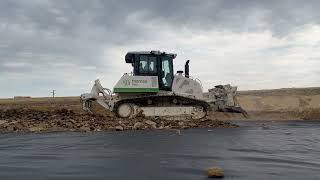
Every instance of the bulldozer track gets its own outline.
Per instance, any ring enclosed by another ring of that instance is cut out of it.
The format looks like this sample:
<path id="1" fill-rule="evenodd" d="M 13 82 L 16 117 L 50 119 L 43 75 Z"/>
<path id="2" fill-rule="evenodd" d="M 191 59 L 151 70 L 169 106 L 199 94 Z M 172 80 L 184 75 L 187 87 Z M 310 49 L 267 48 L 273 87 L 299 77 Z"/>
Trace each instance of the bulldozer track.
<path id="1" fill-rule="evenodd" d="M 134 104 L 140 107 L 153 107 L 170 106 L 174 107 L 181 106 L 202 106 L 206 114 L 210 109 L 210 104 L 209 104 L 205 101 L 194 99 L 189 98 L 181 96 L 173 95 L 165 95 L 163 96 L 150 96 L 138 97 L 127 99 L 121 100 L 115 103 L 113 111 L 117 116 L 117 111 L 119 106 L 124 103 L 129 103 Z M 152 103 L 153 104 L 148 104 L 148 101 L 149 103 L 151 99 Z M 176 101 L 176 103 L 173 102 Z"/>

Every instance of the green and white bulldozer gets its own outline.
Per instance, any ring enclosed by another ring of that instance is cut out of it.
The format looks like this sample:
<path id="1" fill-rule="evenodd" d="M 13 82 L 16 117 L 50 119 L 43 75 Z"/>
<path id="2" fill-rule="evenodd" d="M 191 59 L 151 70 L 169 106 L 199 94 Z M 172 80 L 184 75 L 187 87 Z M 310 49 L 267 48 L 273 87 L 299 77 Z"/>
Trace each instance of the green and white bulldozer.
<path id="1" fill-rule="evenodd" d="M 83 109 L 90 112 L 92 106 L 92 102 L 95 101 L 104 108 L 114 113 L 119 117 L 124 118 L 132 118 L 142 114 L 149 117 L 165 117 L 175 119 L 187 118 L 198 119 L 204 118 L 210 110 L 217 111 L 245 113 L 245 111 L 240 107 L 235 98 L 237 88 L 229 85 L 221 86 L 221 85 L 209 90 L 209 92 L 204 93 L 201 81 L 189 75 L 189 59 L 185 65 L 185 71 L 178 71 L 174 74 L 173 64 L 176 54 L 157 51 L 140 51 L 138 52 L 128 52 L 125 57 L 125 62 L 132 65 L 133 70 L 130 74 L 125 73 L 115 85 L 113 91 L 102 87 L 99 80 L 96 80 L 92 88 L 91 93 L 81 94 L 81 100 L 83 104 Z"/>

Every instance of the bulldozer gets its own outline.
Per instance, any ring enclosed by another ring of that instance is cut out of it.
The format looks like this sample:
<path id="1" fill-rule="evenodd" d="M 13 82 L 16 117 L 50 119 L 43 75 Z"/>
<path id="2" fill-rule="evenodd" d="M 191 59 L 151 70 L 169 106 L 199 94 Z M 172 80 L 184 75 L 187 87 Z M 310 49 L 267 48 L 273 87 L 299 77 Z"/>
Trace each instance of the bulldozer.
<path id="1" fill-rule="evenodd" d="M 184 71 L 180 70 L 174 73 L 173 62 L 177 55 L 173 53 L 169 53 L 158 51 L 134 51 L 128 52 L 125 56 L 125 62 L 132 65 L 133 69 L 132 73 L 125 73 L 115 85 L 113 90 L 105 88 L 101 85 L 99 79 L 95 80 L 94 84 L 90 93 L 84 93 L 80 97 L 84 111 L 91 112 L 93 102 L 95 101 L 104 108 L 112 112 L 117 116 L 121 118 L 133 118 L 140 115 L 151 117 L 164 117 L 174 119 L 179 119 L 183 118 L 192 119 L 200 119 L 205 117 L 209 111 L 216 111 L 242 113 L 245 114 L 245 112 L 238 104 L 235 97 L 237 88 L 229 85 L 219 85 L 205 93 L 203 92 L 203 88 L 200 80 L 189 75 L 189 66 L 190 60 L 186 61 Z"/>

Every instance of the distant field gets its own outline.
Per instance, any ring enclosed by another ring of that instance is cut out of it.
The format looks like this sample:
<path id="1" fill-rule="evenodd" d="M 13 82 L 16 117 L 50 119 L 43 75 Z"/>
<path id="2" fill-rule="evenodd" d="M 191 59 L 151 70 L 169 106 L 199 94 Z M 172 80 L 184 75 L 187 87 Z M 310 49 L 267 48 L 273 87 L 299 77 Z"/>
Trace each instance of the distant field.
<path id="1" fill-rule="evenodd" d="M 79 100 L 80 97 L 76 96 L 72 97 L 54 97 L 56 98 L 48 97 L 44 97 L 30 98 L 16 99 L 10 98 L 0 99 L 0 104 L 5 103 L 13 103 L 30 102 L 46 102 L 50 101 L 55 102 L 68 101 L 72 101 Z"/>
<path id="2" fill-rule="evenodd" d="M 257 96 L 279 96 L 298 95 L 306 96 L 315 95 L 320 95 L 320 87 L 312 87 L 308 88 L 288 88 L 274 89 L 260 90 L 256 90 L 238 91 L 239 96 L 240 95 L 244 95 Z"/>
<path id="3" fill-rule="evenodd" d="M 52 110 L 60 108 L 66 108 L 78 111 L 82 109 L 81 108 L 80 98 L 77 96 L 73 97 L 54 97 L 56 98 L 48 97 L 35 98 L 15 99 L 0 99 L 0 108 L 2 109 L 17 108 L 24 108 L 42 110 Z"/>

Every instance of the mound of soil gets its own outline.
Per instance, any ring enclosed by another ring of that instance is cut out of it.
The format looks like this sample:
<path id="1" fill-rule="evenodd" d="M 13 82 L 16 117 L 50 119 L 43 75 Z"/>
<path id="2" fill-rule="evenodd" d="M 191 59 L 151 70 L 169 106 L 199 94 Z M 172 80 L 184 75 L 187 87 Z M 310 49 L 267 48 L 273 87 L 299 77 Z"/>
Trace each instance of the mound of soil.
<path id="1" fill-rule="evenodd" d="M 175 129 L 198 128 L 234 128 L 238 126 L 229 122 L 209 119 L 193 120 L 181 120 L 179 121 L 167 120 L 159 118 L 154 119 L 142 117 L 131 119 L 118 118 L 111 115 L 90 114 L 81 112 L 76 112 L 72 110 L 64 108 L 51 111 L 44 111 L 32 109 L 15 108 L 13 109 L 0 109 L 0 132 L 41 132 L 64 131 L 83 131 L 87 132 L 94 131 L 111 131 L 134 130 L 161 129 Z"/>

